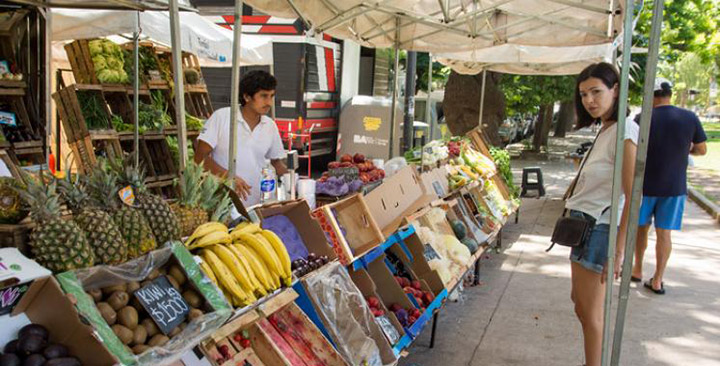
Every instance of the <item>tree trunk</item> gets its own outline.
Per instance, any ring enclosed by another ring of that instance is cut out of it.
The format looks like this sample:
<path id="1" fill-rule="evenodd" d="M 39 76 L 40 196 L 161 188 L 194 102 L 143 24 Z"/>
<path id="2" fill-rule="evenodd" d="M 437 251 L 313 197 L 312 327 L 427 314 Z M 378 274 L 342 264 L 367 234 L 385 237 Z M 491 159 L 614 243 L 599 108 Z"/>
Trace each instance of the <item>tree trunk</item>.
<path id="1" fill-rule="evenodd" d="M 482 80 L 482 73 L 475 75 L 463 75 L 452 71 L 445 88 L 445 97 L 443 103 L 443 110 L 449 130 L 456 136 L 461 136 L 478 126 Z M 483 110 L 483 129 L 494 145 L 500 145 L 501 141 L 497 130 L 505 117 L 505 102 L 504 95 L 498 85 L 501 74 L 487 71 L 484 105 Z"/>
<path id="2" fill-rule="evenodd" d="M 535 130 L 533 138 L 533 152 L 539 152 L 542 146 L 547 146 L 549 133 L 552 122 L 553 104 L 547 104 L 541 106 L 538 115 L 538 121 Z"/>
<path id="3" fill-rule="evenodd" d="M 558 115 L 558 121 L 554 133 L 554 137 L 558 137 L 565 138 L 566 132 L 570 130 L 574 124 L 575 118 L 574 101 L 567 101 L 561 103 Z"/>

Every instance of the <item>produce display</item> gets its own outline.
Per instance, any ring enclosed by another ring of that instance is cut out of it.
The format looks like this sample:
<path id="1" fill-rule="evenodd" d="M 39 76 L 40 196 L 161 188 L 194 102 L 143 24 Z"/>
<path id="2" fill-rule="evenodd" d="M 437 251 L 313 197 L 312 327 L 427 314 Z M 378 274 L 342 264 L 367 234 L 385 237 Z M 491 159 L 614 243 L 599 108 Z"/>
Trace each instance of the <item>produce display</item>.
<path id="1" fill-rule="evenodd" d="M 0 224 L 16 224 L 23 220 L 29 213 L 25 204 L 19 192 L 25 186 L 22 182 L 10 177 L 0 177 Z"/>
<path id="2" fill-rule="evenodd" d="M 294 275 L 298 278 L 302 277 L 311 272 L 321 267 L 329 262 L 328 256 L 319 256 L 314 253 L 309 253 L 307 258 L 300 258 L 295 260 L 291 262 L 291 268 Z"/>
<path id="3" fill-rule="evenodd" d="M 502 177 L 509 188 L 512 197 L 516 199 L 519 195 L 519 188 L 513 182 L 513 176 L 510 164 L 510 156 L 507 150 L 491 147 L 489 151 L 497 168 L 498 171 Z"/>
<path id="4" fill-rule="evenodd" d="M 183 268 L 173 263 L 168 263 L 162 267 L 153 270 L 144 281 L 140 282 L 133 281 L 106 287 L 87 290 L 87 294 L 93 299 L 100 314 L 123 344 L 128 347 L 128 351 L 138 355 L 155 346 L 162 346 L 185 329 L 190 321 L 203 315 L 210 308 L 201 294 L 197 292 Z M 161 276 L 166 278 L 172 286 L 182 297 L 191 308 L 185 320 L 167 334 L 163 333 L 158 325 L 147 312 L 143 305 L 133 293 L 147 285 Z"/>
<path id="5" fill-rule="evenodd" d="M 242 307 L 252 304 L 259 298 L 278 289 L 282 286 L 290 286 L 292 282 L 292 274 L 290 258 L 280 238 L 271 231 L 262 229 L 259 225 L 245 222 L 237 226 L 231 231 L 223 224 L 216 222 L 209 222 L 198 227 L 184 243 L 187 247 L 198 254 L 204 260 L 200 267 L 221 289 L 231 304 L 237 307 Z"/>
<path id="6" fill-rule="evenodd" d="M 475 240 L 467 236 L 468 230 L 466 225 L 462 221 L 456 220 L 452 220 L 450 223 L 452 227 L 454 233 L 457 239 L 464 245 L 468 248 L 471 254 L 475 254 L 475 252 L 479 249 L 479 245 L 476 240 Z"/>
<path id="7" fill-rule="evenodd" d="M 107 106 L 99 93 L 87 91 L 79 91 L 77 94 L 78 101 L 80 105 L 82 114 L 85 121 L 86 125 L 89 130 L 109 129 L 107 113 L 106 110 Z M 112 116 L 116 119 L 121 118 L 118 116 Z"/>
<path id="8" fill-rule="evenodd" d="M 142 134 L 148 131 L 161 131 L 165 128 L 173 125 L 172 118 L 167 114 L 168 107 L 160 90 L 151 90 L 151 105 L 140 101 L 138 109 L 138 133 Z M 134 131 L 134 125 L 131 123 L 126 123 L 120 117 L 113 116 L 111 120 L 114 129 L 118 132 L 127 132 Z"/>
<path id="9" fill-rule="evenodd" d="M 175 136 L 167 136 L 166 139 L 173 161 L 179 161 L 179 151 L 178 138 Z M 187 151 L 187 157 L 188 161 L 193 161 L 194 157 L 194 149 L 192 141 L 186 141 Z"/>
<path id="10" fill-rule="evenodd" d="M 366 159 L 363 154 L 356 153 L 355 155 L 346 154 L 341 157 L 339 162 L 330 162 L 327 167 L 328 171 L 324 172 L 321 177 L 316 183 L 316 193 L 330 196 L 339 197 L 359 191 L 364 186 L 368 184 L 380 181 L 385 177 L 385 171 L 374 166 L 373 162 Z"/>
<path id="11" fill-rule="evenodd" d="M 80 361 L 75 357 L 71 355 L 67 347 L 61 344 L 51 343 L 49 331 L 41 325 L 35 324 L 29 324 L 20 329 L 17 335 L 17 339 L 11 341 L 6 344 L 3 349 L 3 353 L 0 357 L 0 366 L 81 366 Z"/>
<path id="12" fill-rule="evenodd" d="M 419 309 L 410 307 L 404 308 L 400 305 L 396 303 L 390 304 L 389 310 L 393 312 L 402 326 L 405 327 L 409 327 L 416 322 L 418 318 L 422 315 L 422 311 Z"/>
<path id="13" fill-rule="evenodd" d="M 232 203 L 227 192 L 221 189 L 223 182 L 220 178 L 205 171 L 201 165 L 189 160 L 186 164 L 186 168 L 180 178 L 174 182 L 180 191 L 180 197 L 177 202 L 170 206 L 177 219 L 181 236 L 189 236 L 201 225 L 209 221 L 226 222 L 229 218 Z"/>
<path id="14" fill-rule="evenodd" d="M 122 83 L 129 83 L 129 78 L 124 68 L 125 63 L 123 51 L 119 45 L 111 41 L 103 39 L 89 41 L 88 46 L 97 79 L 102 83 L 111 83 L 115 84 Z"/>

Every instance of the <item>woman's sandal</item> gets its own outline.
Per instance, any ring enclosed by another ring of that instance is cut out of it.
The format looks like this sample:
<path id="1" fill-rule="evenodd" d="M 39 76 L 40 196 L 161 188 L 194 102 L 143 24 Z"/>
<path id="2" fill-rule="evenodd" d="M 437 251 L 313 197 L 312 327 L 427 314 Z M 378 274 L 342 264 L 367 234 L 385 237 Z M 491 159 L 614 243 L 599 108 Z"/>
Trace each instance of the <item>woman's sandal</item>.
<path id="1" fill-rule="evenodd" d="M 658 295 L 665 295 L 664 282 L 661 282 L 661 288 L 659 289 L 654 289 L 652 285 L 653 280 L 651 277 L 651 279 L 644 283 L 644 286 L 653 292 Z"/>

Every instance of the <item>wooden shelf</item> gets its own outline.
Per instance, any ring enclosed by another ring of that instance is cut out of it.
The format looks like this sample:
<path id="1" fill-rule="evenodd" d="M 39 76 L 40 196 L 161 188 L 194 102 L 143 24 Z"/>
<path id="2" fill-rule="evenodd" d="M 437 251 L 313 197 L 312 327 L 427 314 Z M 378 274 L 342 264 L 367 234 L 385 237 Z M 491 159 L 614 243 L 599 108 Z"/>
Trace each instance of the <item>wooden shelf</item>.
<path id="1" fill-rule="evenodd" d="M 21 89 L 27 88 L 27 85 L 25 81 L 21 80 L 22 81 L 8 80 L 0 80 L 0 88 L 23 88 Z"/>

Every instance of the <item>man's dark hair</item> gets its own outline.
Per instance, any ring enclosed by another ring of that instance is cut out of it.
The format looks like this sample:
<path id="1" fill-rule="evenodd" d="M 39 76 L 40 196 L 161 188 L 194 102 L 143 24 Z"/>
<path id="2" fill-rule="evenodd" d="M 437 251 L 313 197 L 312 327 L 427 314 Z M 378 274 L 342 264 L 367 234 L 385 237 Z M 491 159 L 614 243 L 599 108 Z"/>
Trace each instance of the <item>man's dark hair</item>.
<path id="1" fill-rule="evenodd" d="M 577 118 L 577 129 L 587 127 L 597 122 L 597 119 L 593 118 L 587 111 L 583 105 L 579 90 L 579 84 L 593 77 L 601 80 L 606 87 L 612 89 L 615 84 L 619 84 L 619 76 L 618 72 L 614 66 L 605 62 L 589 65 L 578 75 L 575 90 L 575 106 Z M 618 117 L 618 101 L 616 97 L 613 106 L 613 110 L 611 120 L 617 121 Z"/>
<path id="2" fill-rule="evenodd" d="M 655 90 L 654 93 L 654 97 L 671 97 L 672 95 L 672 89 L 671 85 L 667 82 L 662 82 L 660 86 L 661 86 L 661 90 Z"/>
<path id="3" fill-rule="evenodd" d="M 249 96 L 251 98 L 257 93 L 262 90 L 271 91 L 276 89 L 277 81 L 275 77 L 266 71 L 260 70 L 253 70 L 243 76 L 239 84 L 240 104 L 244 106 L 246 104 L 245 95 Z"/>

